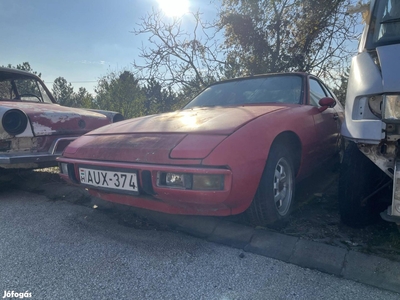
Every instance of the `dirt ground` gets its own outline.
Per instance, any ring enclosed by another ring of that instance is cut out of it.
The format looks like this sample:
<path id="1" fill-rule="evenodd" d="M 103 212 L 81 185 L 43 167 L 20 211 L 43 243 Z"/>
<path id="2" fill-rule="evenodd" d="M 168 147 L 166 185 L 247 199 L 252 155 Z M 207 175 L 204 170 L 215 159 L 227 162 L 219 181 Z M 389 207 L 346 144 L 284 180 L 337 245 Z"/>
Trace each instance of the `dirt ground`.
<path id="1" fill-rule="evenodd" d="M 270 229 L 285 234 L 350 249 L 391 259 L 400 262 L 400 234 L 396 224 L 379 220 L 376 224 L 360 229 L 351 228 L 341 223 L 338 209 L 337 192 L 338 172 L 331 170 L 322 170 L 304 181 L 296 187 L 296 206 L 288 220 L 278 228 Z M 17 189 L 44 194 L 52 201 L 62 200 L 66 197 L 73 198 L 76 204 L 85 205 L 90 205 L 90 199 L 86 198 L 79 192 L 73 197 L 61 192 L 66 185 L 58 176 L 58 167 L 33 171 L 21 171 L 13 175 L 10 182 L 10 177 L 5 181 L 0 183 L 0 189 Z M 159 230 L 170 230 L 164 224 L 156 224 L 130 212 L 121 210 L 115 211 L 103 207 L 104 212 L 108 213 L 110 217 L 117 218 L 120 223 L 126 226 L 144 229 Z M 228 220 L 240 222 L 241 218 L 233 216 Z"/>
<path id="2" fill-rule="evenodd" d="M 307 179 L 297 187 L 296 198 L 297 206 L 286 224 L 280 228 L 276 230 L 282 233 L 341 247 L 358 251 L 369 254 L 373 254 L 395 260 L 400 262 L 400 233 L 396 224 L 387 222 L 379 218 L 378 223 L 362 228 L 351 228 L 341 223 L 338 208 L 338 171 L 321 170 L 320 172 Z"/>

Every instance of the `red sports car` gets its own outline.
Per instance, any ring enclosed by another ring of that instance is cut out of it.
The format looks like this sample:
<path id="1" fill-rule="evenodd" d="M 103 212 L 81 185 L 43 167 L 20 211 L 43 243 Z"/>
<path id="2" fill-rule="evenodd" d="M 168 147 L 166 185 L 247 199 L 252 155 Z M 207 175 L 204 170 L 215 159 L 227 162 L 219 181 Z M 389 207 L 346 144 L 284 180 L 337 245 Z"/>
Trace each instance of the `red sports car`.
<path id="1" fill-rule="evenodd" d="M 94 129 L 123 119 L 122 115 L 116 112 L 88 110 L 61 106 L 57 104 L 52 95 L 39 77 L 33 74 L 19 70 L 7 68 L 0 68 L 0 173 L 6 169 L 37 168 L 57 165 L 56 159 L 70 142 L 80 136 Z"/>
<path id="2" fill-rule="evenodd" d="M 226 216 L 246 212 L 254 224 L 264 225 L 286 217 L 289 213 L 293 202 L 295 181 L 304 178 L 324 162 L 338 154 L 340 146 L 340 120 L 343 116 L 343 108 L 329 89 L 317 77 L 304 73 L 283 73 L 240 78 L 219 82 L 208 87 L 181 110 L 127 120 L 92 131 L 69 144 L 59 159 L 62 179 L 89 189 L 91 194 L 109 201 L 174 214 L 209 215 Z"/>

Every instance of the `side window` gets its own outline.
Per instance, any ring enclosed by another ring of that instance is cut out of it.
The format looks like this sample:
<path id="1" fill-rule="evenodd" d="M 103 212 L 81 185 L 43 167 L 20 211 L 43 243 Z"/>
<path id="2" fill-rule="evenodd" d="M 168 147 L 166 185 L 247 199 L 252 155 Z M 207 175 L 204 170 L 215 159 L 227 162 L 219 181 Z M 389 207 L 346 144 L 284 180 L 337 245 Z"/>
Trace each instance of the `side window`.
<path id="1" fill-rule="evenodd" d="M 39 89 L 36 80 L 28 79 L 16 79 L 18 80 L 14 80 L 15 85 L 18 91 L 19 96 L 18 94 L 20 100 L 27 101 L 31 101 L 42 102 L 40 90 Z"/>
<path id="2" fill-rule="evenodd" d="M 319 105 L 318 103 L 320 99 L 325 97 L 327 96 L 324 90 L 318 81 L 314 79 L 310 78 L 309 82 L 310 84 L 310 104 L 314 106 L 319 107 Z"/>
<path id="3" fill-rule="evenodd" d="M 0 99 L 14 99 L 16 96 L 13 89 L 10 81 L 3 81 L 1 82 L 0 83 Z"/>
<path id="4" fill-rule="evenodd" d="M 328 95 L 326 96 L 332 98 L 337 102 L 338 102 L 337 98 L 334 94 L 324 83 L 320 83 L 322 86 L 324 90 L 326 95 Z"/>

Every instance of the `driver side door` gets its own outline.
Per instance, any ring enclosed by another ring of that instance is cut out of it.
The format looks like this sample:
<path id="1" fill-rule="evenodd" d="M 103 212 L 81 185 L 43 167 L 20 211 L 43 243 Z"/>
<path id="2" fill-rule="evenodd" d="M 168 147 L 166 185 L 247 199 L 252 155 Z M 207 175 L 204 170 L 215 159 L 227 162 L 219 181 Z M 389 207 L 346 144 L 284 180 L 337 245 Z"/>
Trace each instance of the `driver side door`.
<path id="1" fill-rule="evenodd" d="M 339 106 L 338 102 L 323 84 L 317 79 L 313 77 L 310 77 L 309 82 L 309 104 L 314 106 L 313 113 L 314 124 L 318 141 L 317 141 L 319 157 L 321 162 L 330 158 L 336 154 L 339 148 L 340 128 L 341 119 L 340 114 L 335 108 Z M 334 98 L 337 103 L 335 107 L 327 109 L 321 112 L 320 109 L 319 100 L 325 97 L 329 97 Z"/>

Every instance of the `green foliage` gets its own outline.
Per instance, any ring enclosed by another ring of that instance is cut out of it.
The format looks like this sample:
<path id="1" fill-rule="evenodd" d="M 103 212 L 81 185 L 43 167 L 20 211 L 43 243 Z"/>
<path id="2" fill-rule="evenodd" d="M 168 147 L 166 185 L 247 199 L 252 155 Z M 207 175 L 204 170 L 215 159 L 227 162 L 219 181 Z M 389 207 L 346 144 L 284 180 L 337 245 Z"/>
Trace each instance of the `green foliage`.
<path id="1" fill-rule="evenodd" d="M 223 0 L 223 5 L 220 16 L 220 26 L 225 28 L 225 49 L 227 56 L 227 67 L 225 71 L 226 77 L 275 72 L 298 71 L 310 72 L 320 76 L 323 76 L 335 69 L 342 67 L 351 53 L 347 48 L 346 42 L 355 37 L 355 16 L 346 15 L 346 11 L 351 0 L 257 0 L 248 1 L 242 0 Z"/>
<path id="2" fill-rule="evenodd" d="M 153 78 L 149 79 L 143 89 L 146 98 L 145 105 L 145 115 L 167 112 L 175 110 L 176 98 L 175 94 L 170 87 L 165 89 L 163 89 L 160 83 Z"/>
<path id="3" fill-rule="evenodd" d="M 85 88 L 81 87 L 79 88 L 78 92 L 74 92 L 71 82 L 70 84 L 64 77 L 59 77 L 54 80 L 52 92 L 57 102 L 62 105 L 71 107 L 88 108 L 98 108 L 95 103 L 93 97 Z"/>
<path id="4" fill-rule="evenodd" d="M 62 77 L 59 77 L 54 80 L 52 92 L 54 97 L 59 104 L 67 106 L 73 107 L 76 105 L 74 97 L 73 98 L 74 93 L 73 88 L 71 83 L 68 83 L 66 79 Z"/>
<path id="5" fill-rule="evenodd" d="M 34 74 L 38 76 L 39 77 L 41 77 L 41 73 L 39 73 L 33 70 L 30 65 L 29 62 L 24 62 L 21 64 L 16 65 L 18 66 L 13 66 L 10 64 L 9 64 L 5 67 L 10 68 L 14 68 L 20 70 L 29 72 Z"/>
<path id="6" fill-rule="evenodd" d="M 177 97 L 171 88 L 163 88 L 161 84 L 153 78 L 148 80 L 144 86 L 140 86 L 138 78 L 137 80 L 131 71 L 122 71 L 120 72 L 112 72 L 100 79 L 97 87 L 95 90 L 97 94 L 95 101 L 99 108 L 108 110 L 121 112 L 126 118 L 130 118 L 171 111 L 181 107 Z"/>
<path id="7" fill-rule="evenodd" d="M 93 97 L 85 88 L 81 87 L 80 87 L 78 91 L 78 92 L 73 94 L 74 102 L 76 106 L 77 107 L 86 108 L 90 108 L 94 109 L 97 108 L 94 102 L 94 98 Z"/>
<path id="8" fill-rule="evenodd" d="M 97 94 L 96 101 L 99 108 L 102 109 L 121 112 L 126 118 L 138 117 L 145 114 L 146 107 L 145 106 L 145 95 L 137 79 L 135 79 L 132 73 L 128 71 L 123 71 L 119 73 L 112 72 L 100 79 L 99 83 L 95 90 Z"/>

